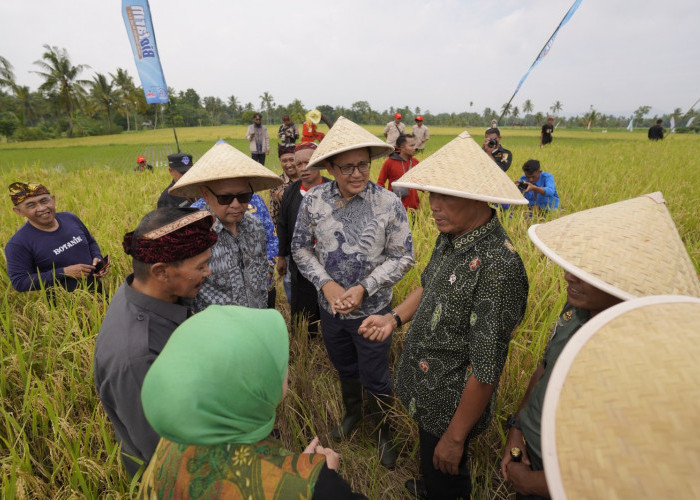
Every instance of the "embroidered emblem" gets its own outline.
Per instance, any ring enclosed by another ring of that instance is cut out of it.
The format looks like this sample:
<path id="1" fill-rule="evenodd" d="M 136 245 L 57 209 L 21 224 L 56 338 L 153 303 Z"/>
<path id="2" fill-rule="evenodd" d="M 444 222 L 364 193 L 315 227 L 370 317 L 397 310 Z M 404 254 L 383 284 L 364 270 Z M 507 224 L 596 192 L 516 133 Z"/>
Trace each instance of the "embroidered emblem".
<path id="1" fill-rule="evenodd" d="M 427 373 L 429 369 L 429 366 L 426 360 L 420 360 L 418 364 L 419 368 L 425 373 Z"/>
<path id="2" fill-rule="evenodd" d="M 565 322 L 567 322 L 571 320 L 573 315 L 573 310 L 570 310 L 565 313 L 564 312 L 563 318 Z"/>
<path id="3" fill-rule="evenodd" d="M 515 253 L 515 248 L 512 243 L 508 240 L 506 240 L 505 243 L 505 245 L 511 253 Z"/>
<path id="4" fill-rule="evenodd" d="M 470 269 L 473 271 L 477 269 L 481 264 L 481 262 L 479 258 L 477 257 L 475 257 L 469 264 Z"/>
<path id="5" fill-rule="evenodd" d="M 190 158 L 188 156 L 184 156 L 181 158 L 181 162 L 186 166 L 190 163 Z"/>
<path id="6" fill-rule="evenodd" d="M 449 280 L 448 280 L 450 284 L 454 284 L 454 283 L 456 280 L 457 279 L 455 274 L 452 274 L 449 278 Z"/>
<path id="7" fill-rule="evenodd" d="M 442 304 L 438 304 L 435 310 L 431 319 L 431 331 L 434 331 L 440 319 L 441 315 Z"/>
<path id="8" fill-rule="evenodd" d="M 478 315 L 474 312 L 472 312 L 470 316 L 470 326 L 474 326 L 477 320 Z"/>

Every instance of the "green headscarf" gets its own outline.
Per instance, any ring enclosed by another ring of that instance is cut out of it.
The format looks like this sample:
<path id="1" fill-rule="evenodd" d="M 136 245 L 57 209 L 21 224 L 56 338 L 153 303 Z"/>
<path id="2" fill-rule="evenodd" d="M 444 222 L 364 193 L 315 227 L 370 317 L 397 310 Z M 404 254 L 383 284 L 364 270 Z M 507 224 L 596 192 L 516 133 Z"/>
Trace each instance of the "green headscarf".
<path id="1" fill-rule="evenodd" d="M 254 443 L 268 436 L 273 428 L 276 408 L 282 397 L 282 387 L 288 363 L 289 341 L 285 323 L 279 312 L 271 309 L 252 309 L 243 307 L 214 305 L 186 320 L 176 329 L 145 377 L 141 395 L 144 412 L 148 421 L 158 434 L 172 441 L 183 444 L 206 445 L 225 443 Z"/>

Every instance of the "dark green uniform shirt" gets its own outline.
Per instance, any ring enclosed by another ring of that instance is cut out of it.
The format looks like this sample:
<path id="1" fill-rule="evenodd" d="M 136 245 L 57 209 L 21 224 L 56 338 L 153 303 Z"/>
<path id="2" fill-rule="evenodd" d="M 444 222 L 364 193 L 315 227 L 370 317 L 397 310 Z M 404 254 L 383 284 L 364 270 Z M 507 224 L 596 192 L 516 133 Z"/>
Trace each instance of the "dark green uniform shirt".
<path id="1" fill-rule="evenodd" d="M 527 275 L 520 258 L 494 213 L 488 223 L 457 238 L 443 233 L 438 236 L 432 256 L 422 275 L 423 294 L 407 335 L 396 373 L 397 393 L 413 418 L 422 429 L 439 438 L 445 432 L 457 408 L 468 377 L 473 374 L 479 382 L 497 385 L 505 362 L 512 331 L 520 322 L 525 312 L 528 289 Z M 496 394 L 495 389 L 491 401 L 470 434 L 471 438 L 487 428 Z"/>
<path id="2" fill-rule="evenodd" d="M 543 360 L 544 368 L 544 373 L 533 389 L 526 404 L 518 415 L 519 425 L 530 448 L 541 458 L 541 427 L 542 408 L 548 382 L 557 359 L 566 345 L 579 328 L 589 320 L 590 314 L 589 310 L 575 308 L 567 303 L 564 308 L 554 327 L 554 331 L 546 347 Z"/>

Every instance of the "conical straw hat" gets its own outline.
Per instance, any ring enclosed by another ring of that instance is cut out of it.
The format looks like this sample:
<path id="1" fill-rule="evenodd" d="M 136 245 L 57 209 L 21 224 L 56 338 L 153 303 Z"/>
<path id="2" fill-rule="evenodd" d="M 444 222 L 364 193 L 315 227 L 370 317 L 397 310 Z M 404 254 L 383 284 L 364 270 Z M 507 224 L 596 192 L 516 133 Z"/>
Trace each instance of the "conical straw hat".
<path id="1" fill-rule="evenodd" d="M 245 178 L 249 181 L 254 191 L 258 191 L 276 187 L 282 184 L 282 179 L 273 172 L 224 141 L 219 141 L 200 158 L 175 184 L 170 190 L 170 194 L 192 198 L 199 198 L 201 194 L 199 186 L 213 181 L 226 179 Z"/>
<path id="2" fill-rule="evenodd" d="M 310 159 L 307 169 L 314 170 L 321 170 L 326 168 L 324 160 L 335 155 L 351 150 L 363 148 L 370 148 L 370 159 L 374 159 L 385 156 L 394 151 L 394 147 L 381 140 L 360 126 L 349 120 L 341 116 L 337 120 L 321 142 Z"/>
<path id="3" fill-rule="evenodd" d="M 305 117 L 307 122 L 308 121 L 309 121 L 314 124 L 319 124 L 321 119 L 322 115 L 320 111 L 316 109 L 313 109 L 306 113 Z"/>
<path id="4" fill-rule="evenodd" d="M 587 322 L 570 340 L 556 362 L 545 395 L 541 423 L 544 470 L 550 494 L 555 499 L 625 499 L 700 498 L 700 482 L 697 477 L 700 443 L 698 428 L 700 424 L 700 337 L 697 332 L 700 321 L 700 299 L 677 296 L 650 296 L 624 302 L 602 312 Z"/>
<path id="5" fill-rule="evenodd" d="M 413 168 L 392 184 L 392 186 L 410 188 L 493 203 L 528 205 L 528 203 L 514 183 L 496 164 L 472 138 L 468 132 L 463 132 L 458 136 Z"/>
<path id="6" fill-rule="evenodd" d="M 662 194 L 657 192 L 636 198 L 571 214 L 544 224 L 531 226 L 528 232 L 530 239 L 551 260 L 584 281 L 608 293 L 625 300 L 648 295 L 673 294 L 700 296 L 700 282 L 694 267 L 665 204 Z"/>

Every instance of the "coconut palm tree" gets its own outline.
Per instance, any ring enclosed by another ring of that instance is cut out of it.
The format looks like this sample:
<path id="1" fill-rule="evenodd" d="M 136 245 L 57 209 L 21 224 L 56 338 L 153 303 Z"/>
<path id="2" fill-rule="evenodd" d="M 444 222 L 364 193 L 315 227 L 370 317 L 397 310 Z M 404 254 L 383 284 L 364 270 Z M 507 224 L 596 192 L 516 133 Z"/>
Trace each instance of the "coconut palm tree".
<path id="1" fill-rule="evenodd" d="M 111 73 L 109 74 L 112 79 L 112 84 L 118 88 L 118 101 L 115 105 L 115 111 L 126 118 L 127 124 L 127 131 L 130 131 L 130 113 L 136 114 L 136 110 L 138 98 L 136 93 L 141 91 L 134 85 L 133 79 L 128 73 L 126 69 L 121 68 L 117 68 L 116 74 Z M 139 129 L 136 118 L 134 121 L 135 129 Z"/>
<path id="2" fill-rule="evenodd" d="M 266 111 L 268 124 L 272 123 L 270 122 L 271 117 L 270 115 L 273 105 L 274 107 L 274 98 L 269 92 L 265 91 L 259 98 L 261 99 L 261 108 L 264 108 Z"/>
<path id="3" fill-rule="evenodd" d="M 531 113 L 534 109 L 534 106 L 531 100 L 529 99 L 528 99 L 524 102 L 523 107 L 523 112 L 527 114 L 527 113 Z"/>
<path id="4" fill-rule="evenodd" d="M 0 88 L 6 87 L 13 88 L 15 85 L 15 76 L 13 71 L 13 67 L 9 61 L 5 57 L 0 56 Z"/>
<path id="5" fill-rule="evenodd" d="M 44 71 L 33 71 L 45 79 L 39 90 L 57 97 L 59 105 L 63 107 L 69 123 L 68 137 L 72 137 L 74 128 L 73 115 L 75 107 L 80 104 L 86 94 L 83 86 L 91 82 L 78 79 L 78 75 L 90 66 L 84 65 L 73 65 L 66 50 L 55 46 L 43 44 L 45 51 L 41 59 L 33 62 Z"/>
<path id="6" fill-rule="evenodd" d="M 557 100 L 550 108 L 550 109 L 554 115 L 563 109 L 563 106 L 561 102 Z"/>
<path id="7" fill-rule="evenodd" d="M 90 93 L 96 107 L 105 110 L 107 114 L 108 126 L 109 133 L 111 133 L 111 124 L 112 110 L 119 100 L 119 91 L 113 87 L 113 83 L 108 81 L 105 75 L 97 72 L 92 81 L 88 84 L 92 87 Z"/>

